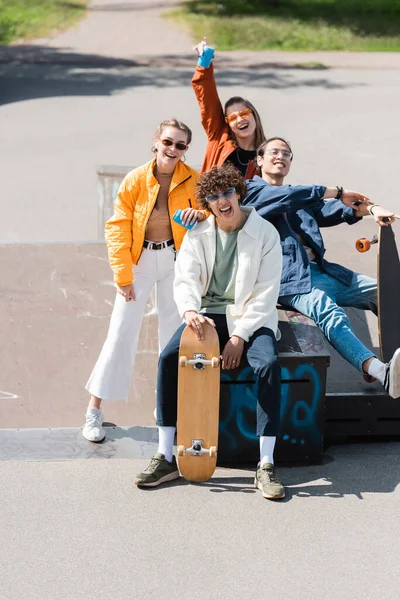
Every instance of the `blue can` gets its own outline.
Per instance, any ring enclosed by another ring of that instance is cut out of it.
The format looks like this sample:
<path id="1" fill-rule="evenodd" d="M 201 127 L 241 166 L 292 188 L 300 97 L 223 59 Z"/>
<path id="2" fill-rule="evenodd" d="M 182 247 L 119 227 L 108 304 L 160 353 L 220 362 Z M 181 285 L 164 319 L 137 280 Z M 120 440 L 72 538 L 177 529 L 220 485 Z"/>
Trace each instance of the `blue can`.
<path id="1" fill-rule="evenodd" d="M 207 45 L 205 45 L 203 49 L 203 53 L 202 55 L 198 57 L 198 65 L 206 68 L 210 67 L 210 65 L 213 59 L 214 55 L 214 48 Z"/>
<path id="2" fill-rule="evenodd" d="M 187 225 L 183 224 L 181 216 L 182 210 L 183 209 L 178 209 L 173 216 L 173 220 L 180 225 L 184 227 L 189 230 L 193 229 L 193 227 L 197 224 L 197 220 L 193 223 L 189 225 Z"/>

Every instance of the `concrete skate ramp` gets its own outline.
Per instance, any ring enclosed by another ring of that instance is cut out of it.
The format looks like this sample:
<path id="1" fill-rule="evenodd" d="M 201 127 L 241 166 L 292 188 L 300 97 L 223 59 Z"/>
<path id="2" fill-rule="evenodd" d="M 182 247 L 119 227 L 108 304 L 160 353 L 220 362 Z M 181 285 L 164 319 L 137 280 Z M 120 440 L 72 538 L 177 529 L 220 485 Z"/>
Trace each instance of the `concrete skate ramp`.
<path id="1" fill-rule="evenodd" d="M 1 312 L 2 316 L 0 362 L 0 408 L 2 428 L 63 427 L 74 427 L 82 425 L 88 397 L 84 387 L 106 337 L 115 294 L 105 244 L 41 245 L 9 245 L 0 247 L 1 283 Z M 150 298 L 143 324 L 129 401 L 109 402 L 107 408 L 107 420 L 119 423 L 154 424 L 153 412 L 155 404 L 155 376 L 158 356 L 157 323 L 153 302 Z"/>
<path id="2" fill-rule="evenodd" d="M 81 244 L 0 245 L 1 289 L 0 410 L 2 428 L 78 427 L 82 425 L 88 397 L 84 387 L 106 337 L 115 294 L 105 244 Z M 128 401 L 107 402 L 105 409 L 107 421 L 121 426 L 154 425 L 155 385 L 158 352 L 157 321 L 153 297 L 148 302 L 141 332 L 138 352 Z M 328 393 L 372 393 L 381 391 L 379 384 L 367 385 L 357 372 L 331 350 L 332 359 L 328 374 Z M 368 322 L 363 312 L 353 310 L 349 313 L 357 333 L 370 348 L 377 345 L 376 317 L 368 315 Z"/>

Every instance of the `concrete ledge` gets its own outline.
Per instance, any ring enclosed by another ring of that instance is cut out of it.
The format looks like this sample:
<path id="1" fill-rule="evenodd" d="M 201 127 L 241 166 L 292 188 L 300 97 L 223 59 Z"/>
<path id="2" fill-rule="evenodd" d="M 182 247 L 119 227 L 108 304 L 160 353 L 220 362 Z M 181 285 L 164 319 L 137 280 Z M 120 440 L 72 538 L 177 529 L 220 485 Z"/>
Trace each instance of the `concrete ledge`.
<path id="1" fill-rule="evenodd" d="M 83 439 L 81 428 L 9 429 L 0 429 L 0 461 L 52 461 L 98 459 L 128 459 L 151 458 L 157 450 L 158 440 L 157 427 L 118 427 L 110 425 L 106 427 L 106 439 L 100 443 L 92 443 Z"/>

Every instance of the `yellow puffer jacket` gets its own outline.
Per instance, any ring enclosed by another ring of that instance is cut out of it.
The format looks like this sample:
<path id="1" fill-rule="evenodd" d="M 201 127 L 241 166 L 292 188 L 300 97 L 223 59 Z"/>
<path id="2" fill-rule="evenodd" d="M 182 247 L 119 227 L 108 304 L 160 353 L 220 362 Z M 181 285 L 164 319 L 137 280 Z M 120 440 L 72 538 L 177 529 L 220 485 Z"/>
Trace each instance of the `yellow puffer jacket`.
<path id="1" fill-rule="evenodd" d="M 121 184 L 114 205 L 114 214 L 105 227 L 105 236 L 108 248 L 109 262 L 114 274 L 114 281 L 121 286 L 129 285 L 133 280 L 132 264 L 137 264 L 141 254 L 148 220 L 156 202 L 160 186 L 153 172 L 155 159 L 129 172 Z M 198 208 L 194 195 L 195 184 L 199 176 L 198 172 L 180 161 L 176 165 L 172 179 L 168 199 L 168 205 L 175 248 L 179 250 L 187 229 L 173 221 L 172 217 L 177 209 L 182 209 L 190 207 Z"/>

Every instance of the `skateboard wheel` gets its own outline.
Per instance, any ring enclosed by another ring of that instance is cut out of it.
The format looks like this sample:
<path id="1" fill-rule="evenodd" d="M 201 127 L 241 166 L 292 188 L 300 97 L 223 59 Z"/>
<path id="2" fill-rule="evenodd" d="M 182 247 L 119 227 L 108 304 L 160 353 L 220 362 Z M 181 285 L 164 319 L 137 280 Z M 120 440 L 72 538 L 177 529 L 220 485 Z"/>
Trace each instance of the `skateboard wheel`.
<path id="1" fill-rule="evenodd" d="M 177 450 L 178 454 L 178 456 L 183 456 L 185 451 L 185 447 L 183 445 L 179 445 Z"/>
<path id="2" fill-rule="evenodd" d="M 217 453 L 217 450 L 215 446 L 211 446 L 209 449 L 209 454 L 211 458 L 215 457 Z"/>
<path id="3" fill-rule="evenodd" d="M 181 356 L 179 359 L 179 363 L 180 367 L 186 367 L 187 365 L 187 357 L 185 356 Z"/>
<path id="4" fill-rule="evenodd" d="M 219 358 L 217 357 L 212 357 L 211 364 L 212 368 L 217 368 L 219 365 Z"/>
<path id="5" fill-rule="evenodd" d="M 370 248 L 370 241 L 366 238 L 362 238 L 358 240 L 357 241 L 355 245 L 357 250 L 362 253 L 368 251 Z"/>

